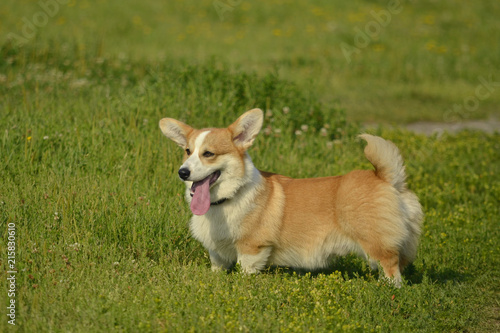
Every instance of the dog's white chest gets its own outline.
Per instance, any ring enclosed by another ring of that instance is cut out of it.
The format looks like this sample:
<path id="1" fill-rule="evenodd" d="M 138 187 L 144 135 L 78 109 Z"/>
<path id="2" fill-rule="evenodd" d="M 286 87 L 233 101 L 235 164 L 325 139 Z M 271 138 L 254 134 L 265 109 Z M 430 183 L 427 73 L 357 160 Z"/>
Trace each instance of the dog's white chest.
<path id="1" fill-rule="evenodd" d="M 218 207 L 214 208 L 211 208 L 209 212 L 202 216 L 192 216 L 190 223 L 190 228 L 193 235 L 200 242 L 209 250 L 214 251 L 227 258 L 236 258 L 236 253 L 235 242 L 240 237 L 241 229 L 240 231 L 241 220 L 245 217 L 233 211 L 231 215 L 231 207 Z"/>
<path id="2" fill-rule="evenodd" d="M 190 225 L 191 231 L 194 237 L 198 240 L 203 243 L 205 247 L 212 250 L 216 250 L 216 249 L 220 243 L 226 243 L 233 239 L 233 234 L 230 230 L 226 222 L 222 221 L 212 220 L 203 216 L 193 216 Z"/>

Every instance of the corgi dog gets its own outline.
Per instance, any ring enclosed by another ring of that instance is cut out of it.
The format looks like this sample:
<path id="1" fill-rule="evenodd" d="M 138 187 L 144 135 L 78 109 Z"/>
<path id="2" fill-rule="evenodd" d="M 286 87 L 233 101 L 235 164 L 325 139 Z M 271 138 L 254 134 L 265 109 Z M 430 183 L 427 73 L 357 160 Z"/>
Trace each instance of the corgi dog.
<path id="1" fill-rule="evenodd" d="M 189 224 L 192 234 L 209 252 L 212 270 L 229 269 L 238 262 L 245 273 L 256 273 L 268 266 L 285 266 L 298 269 L 315 270 L 327 267 L 335 257 L 353 253 L 359 254 L 368 260 L 371 268 L 375 270 L 380 262 L 386 277 L 391 279 L 396 286 L 400 286 L 402 269 L 415 259 L 423 215 L 421 206 L 416 195 L 407 188 L 405 181 L 405 168 L 399 150 L 392 142 L 367 134 L 360 135 L 367 143 L 364 154 L 376 169 L 353 171 L 344 175 L 318 178 L 294 179 L 274 173 L 259 171 L 254 165 L 247 151 L 253 143 L 263 124 L 263 112 L 259 109 L 253 109 L 243 114 L 227 128 L 213 128 L 195 129 L 175 119 L 165 118 L 159 122 L 161 131 L 184 150 L 184 160 L 178 171 L 179 178 L 187 185 L 185 195 L 193 215 Z"/>

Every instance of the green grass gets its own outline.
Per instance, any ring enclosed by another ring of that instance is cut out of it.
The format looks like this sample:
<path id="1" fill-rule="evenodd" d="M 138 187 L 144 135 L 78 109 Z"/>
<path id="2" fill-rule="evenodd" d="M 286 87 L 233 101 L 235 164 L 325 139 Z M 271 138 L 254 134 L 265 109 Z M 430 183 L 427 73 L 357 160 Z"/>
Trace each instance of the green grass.
<path id="1" fill-rule="evenodd" d="M 207 251 L 189 235 L 188 222 L 191 214 L 183 198 L 184 186 L 176 174 L 183 152 L 160 133 L 158 119 L 169 116 L 196 126 L 227 126 L 246 110 L 256 107 L 266 110 L 265 128 L 249 152 L 258 168 L 295 177 L 310 177 L 342 174 L 357 168 L 372 168 L 363 156 L 363 143 L 356 139 L 362 122 L 403 124 L 417 120 L 447 121 L 446 112 L 458 104 L 463 106 L 455 119 L 499 117 L 500 89 L 496 85 L 472 112 L 463 107 L 464 101 L 475 97 L 482 78 L 500 81 L 499 4 L 494 1 L 402 1 L 403 10 L 348 62 L 339 46 L 344 42 L 353 45 L 356 32 L 374 19 L 370 12 L 387 9 L 387 1 L 220 1 L 235 4 L 220 18 L 211 0 L 158 2 L 68 1 L 21 46 L 7 42 L 9 34 L 22 35 L 25 22 L 41 12 L 40 2 L 4 0 L 0 5 L 0 275 L 1 331 L 38 332 L 271 331 L 493 332 L 499 329 L 500 134 L 473 132 L 426 137 L 398 129 L 377 128 L 370 131 L 396 142 L 406 161 L 409 186 L 420 197 L 426 215 L 417 260 L 404 274 L 404 285 L 400 290 L 386 284 L 360 259 L 351 256 L 337 260 L 330 272 L 299 274 L 283 269 L 271 269 L 253 277 L 238 273 L 211 273 Z M 16 224 L 17 289 L 16 294 L 16 327 L 7 324 L 7 223 Z"/>
<path id="2" fill-rule="evenodd" d="M 375 31 L 366 46 L 360 45 L 359 53 L 353 54 L 349 64 L 341 48 L 342 42 L 355 47 L 356 28 L 362 30 L 376 22 L 372 12 L 380 13 L 389 9 L 389 1 L 371 0 L 340 1 L 321 0 L 297 2 L 289 0 L 257 1 L 238 1 L 220 0 L 219 3 L 235 4 L 224 13 L 222 21 L 213 4 L 218 0 L 160 1 L 147 0 L 125 5 L 116 0 L 106 1 L 71 0 L 68 4 L 59 6 L 59 10 L 42 26 L 24 30 L 33 35 L 25 44 L 49 47 L 76 47 L 81 53 L 97 44 L 101 55 L 126 58 L 159 61 L 169 58 L 205 62 L 214 57 L 220 62 L 265 74 L 276 69 L 283 78 L 291 79 L 308 90 L 311 85 L 322 102 L 333 103 L 344 109 L 349 120 L 368 122 L 404 123 L 421 120 L 446 121 L 451 118 L 445 115 L 457 103 L 462 111 L 453 120 L 494 117 L 499 118 L 500 92 L 498 85 L 470 111 L 463 106 L 465 99 L 476 97 L 476 88 L 482 84 L 480 78 L 492 77 L 492 81 L 499 82 L 500 54 L 500 22 L 496 13 L 500 12 L 500 3 L 496 1 L 464 1 L 459 7 L 454 0 L 400 1 L 400 11 L 391 15 L 389 23 Z M 4 44 L 10 33 L 22 37 L 24 27 L 43 11 L 37 1 L 23 0 L 4 0 L 0 5 L 0 45 Z"/>
<path id="3" fill-rule="evenodd" d="M 271 72 L 262 75 L 220 67 L 212 62 L 194 65 L 174 60 L 139 62 L 61 48 L 19 49 L 6 45 L 1 50 L 0 71 L 9 78 L 0 86 L 1 128 L 0 215 L 3 227 L 0 238 L 2 272 L 6 272 L 6 223 L 15 223 L 17 232 L 17 325 L 11 328 L 3 314 L 0 331 L 67 331 L 78 332 L 141 331 L 264 331 L 374 331 L 393 332 L 490 331 L 498 327 L 498 258 L 500 180 L 500 135 L 465 132 L 456 136 L 426 137 L 403 131 L 379 129 L 373 132 L 395 141 L 405 156 L 410 187 L 420 196 L 426 215 L 418 258 L 404 276 L 404 286 L 399 290 L 378 280 L 378 274 L 370 272 L 363 260 L 348 256 L 336 262 L 331 272 L 299 275 L 279 268 L 252 277 L 238 273 L 211 273 L 207 252 L 189 236 L 187 225 L 190 213 L 183 200 L 183 185 L 176 176 L 182 152 L 161 133 L 156 122 L 167 115 L 197 126 L 225 126 L 250 107 L 270 109 L 264 126 L 270 129 L 270 134 L 261 133 L 250 152 L 258 168 L 297 177 L 336 175 L 358 168 L 371 168 L 362 153 L 363 144 L 354 138 L 360 128 L 346 121 L 345 113 L 331 104 L 319 102 L 318 92 L 283 79 Z M 7 304 L 7 279 L 2 278 L 1 304 Z M 304 125 L 310 127 L 298 137 L 293 133 Z M 327 128 L 327 136 L 321 136 L 321 128 Z"/>

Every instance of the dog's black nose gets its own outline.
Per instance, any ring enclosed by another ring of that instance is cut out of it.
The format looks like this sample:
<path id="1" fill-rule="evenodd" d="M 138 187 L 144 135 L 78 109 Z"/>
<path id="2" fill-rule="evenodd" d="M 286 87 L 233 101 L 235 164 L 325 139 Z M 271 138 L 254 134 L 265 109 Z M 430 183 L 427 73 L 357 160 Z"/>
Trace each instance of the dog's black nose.
<path id="1" fill-rule="evenodd" d="M 182 168 L 178 170 L 179 177 L 183 180 L 187 180 L 189 178 L 190 174 L 190 170 L 187 168 Z"/>

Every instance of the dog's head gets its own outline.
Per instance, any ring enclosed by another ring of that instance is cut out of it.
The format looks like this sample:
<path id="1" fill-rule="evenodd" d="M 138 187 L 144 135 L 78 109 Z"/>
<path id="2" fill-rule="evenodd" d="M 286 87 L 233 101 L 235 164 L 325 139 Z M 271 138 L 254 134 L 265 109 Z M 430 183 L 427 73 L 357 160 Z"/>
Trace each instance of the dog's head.
<path id="1" fill-rule="evenodd" d="M 252 109 L 241 116 L 227 128 L 215 128 L 195 129 L 175 119 L 165 118 L 160 121 L 160 128 L 165 135 L 184 149 L 184 160 L 178 172 L 180 178 L 185 182 L 188 189 L 191 210 L 196 215 L 204 215 L 209 209 L 211 203 L 226 199 L 230 199 L 241 186 L 248 182 L 247 165 L 249 158 L 246 151 L 253 143 L 262 126 L 263 120 L 263 112 L 259 109 Z"/>

